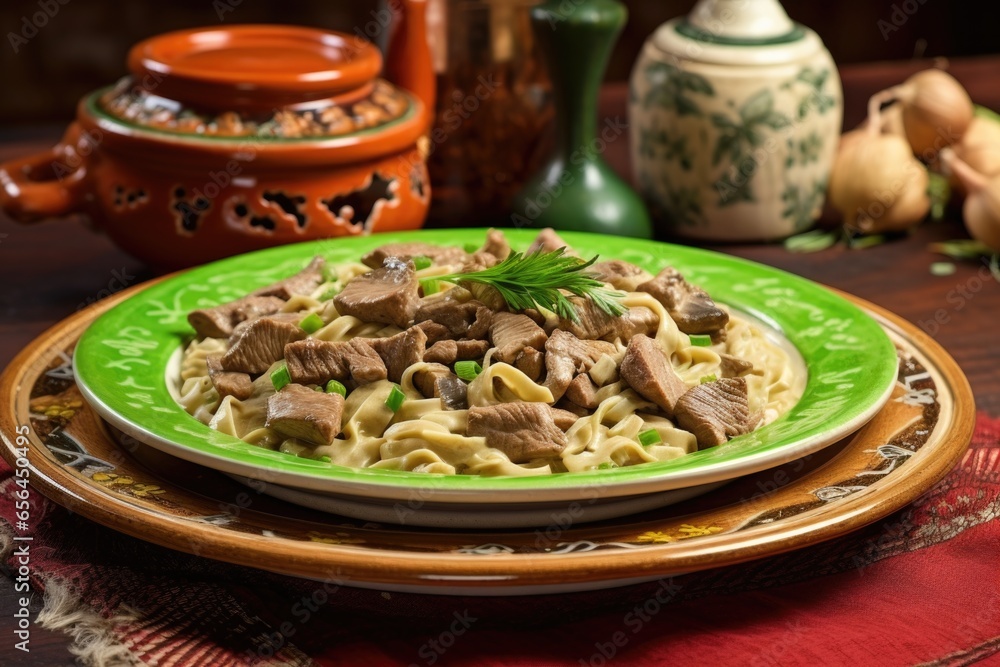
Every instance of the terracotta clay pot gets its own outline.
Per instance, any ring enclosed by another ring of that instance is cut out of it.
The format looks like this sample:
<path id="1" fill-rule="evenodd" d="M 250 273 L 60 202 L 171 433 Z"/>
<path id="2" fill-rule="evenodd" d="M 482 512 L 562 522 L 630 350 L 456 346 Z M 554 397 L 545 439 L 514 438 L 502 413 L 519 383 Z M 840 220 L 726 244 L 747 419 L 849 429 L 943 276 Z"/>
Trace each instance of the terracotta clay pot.
<path id="1" fill-rule="evenodd" d="M 165 34 L 135 45 L 127 59 L 131 74 L 114 87 L 93 92 L 80 101 L 77 116 L 60 143 L 49 151 L 0 165 L 0 205 L 8 215 L 22 223 L 83 212 L 125 250 L 157 267 L 176 268 L 269 246 L 314 239 L 421 228 L 429 206 L 430 191 L 425 162 L 428 109 L 433 107 L 433 74 L 424 36 L 425 0 L 400 2 L 406 19 L 402 24 L 404 51 L 391 54 L 389 70 L 400 74 L 399 88 L 377 77 L 383 61 L 373 44 L 351 35 L 290 26 L 250 25 L 190 30 Z"/>

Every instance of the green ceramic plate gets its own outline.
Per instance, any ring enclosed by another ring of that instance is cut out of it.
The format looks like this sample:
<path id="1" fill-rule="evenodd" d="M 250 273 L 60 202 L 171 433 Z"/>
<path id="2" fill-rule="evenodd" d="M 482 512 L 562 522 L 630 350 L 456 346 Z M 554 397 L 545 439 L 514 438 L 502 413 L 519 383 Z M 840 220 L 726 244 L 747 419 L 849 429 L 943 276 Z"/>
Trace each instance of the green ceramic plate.
<path id="1" fill-rule="evenodd" d="M 485 230 L 433 230 L 321 241 L 275 248 L 239 256 L 199 267 L 145 289 L 104 314 L 87 330 L 76 348 L 75 369 L 80 387 L 101 416 L 131 436 L 168 453 L 222 471 L 305 490 L 414 502 L 468 502 L 517 503 L 635 495 L 725 481 L 805 456 L 856 430 L 875 414 L 888 398 L 898 369 L 895 348 L 880 326 L 860 309 L 815 283 L 765 266 L 713 252 L 653 242 L 569 232 L 562 236 L 583 255 L 625 259 L 654 272 L 669 264 L 718 300 L 757 318 L 782 334 L 799 352 L 807 368 L 808 379 L 803 397 L 793 409 L 771 424 L 721 446 L 668 461 L 614 469 L 521 478 L 487 478 L 344 468 L 260 448 L 208 428 L 187 414 L 172 398 L 167 386 L 167 365 L 193 332 L 185 320 L 189 311 L 231 300 L 295 272 L 317 253 L 334 262 L 355 260 L 369 249 L 388 242 L 416 240 L 444 244 L 482 243 Z M 505 231 L 515 248 L 528 246 L 535 232 Z"/>

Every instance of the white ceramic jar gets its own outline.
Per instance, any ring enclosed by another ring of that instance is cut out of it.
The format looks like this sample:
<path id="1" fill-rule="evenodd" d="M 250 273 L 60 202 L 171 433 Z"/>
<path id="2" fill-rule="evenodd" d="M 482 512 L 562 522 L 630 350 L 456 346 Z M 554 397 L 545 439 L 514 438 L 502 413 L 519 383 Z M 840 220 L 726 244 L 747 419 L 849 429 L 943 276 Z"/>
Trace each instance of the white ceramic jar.
<path id="1" fill-rule="evenodd" d="M 751 241 L 777 239 L 808 229 L 820 213 L 842 122 L 842 89 L 834 61 L 814 31 L 791 21 L 777 0 L 700 0 L 689 15 L 663 23 L 647 40 L 632 72 L 629 105 L 632 162 L 639 187 L 649 207 L 659 234 L 720 241 Z"/>

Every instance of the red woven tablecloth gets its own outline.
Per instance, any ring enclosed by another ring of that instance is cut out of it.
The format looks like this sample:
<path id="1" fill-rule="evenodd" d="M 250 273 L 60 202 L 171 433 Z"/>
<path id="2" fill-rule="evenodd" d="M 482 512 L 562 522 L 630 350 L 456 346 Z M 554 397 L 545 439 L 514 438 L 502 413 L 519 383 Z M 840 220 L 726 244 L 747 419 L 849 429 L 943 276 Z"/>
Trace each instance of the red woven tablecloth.
<path id="1" fill-rule="evenodd" d="M 31 549 L 32 587 L 46 592 L 46 607 L 37 622 L 75 634 L 75 647 L 91 664 L 208 665 L 638 665 L 840 665 L 851 666 L 1000 664 L 1000 421 L 980 415 L 970 451 L 950 475 L 914 504 L 861 531 L 817 546 L 747 564 L 646 584 L 597 592 L 523 598 L 473 598 L 425 596 L 342 588 L 328 591 L 316 583 L 201 559 L 129 538 L 74 515 L 34 494 L 34 536 Z M 15 484 L 9 467 L 0 467 L 0 526 L 11 550 Z M 1 663 L 18 664 L 8 642 Z M 4 562 L 15 566 L 10 550 Z"/>

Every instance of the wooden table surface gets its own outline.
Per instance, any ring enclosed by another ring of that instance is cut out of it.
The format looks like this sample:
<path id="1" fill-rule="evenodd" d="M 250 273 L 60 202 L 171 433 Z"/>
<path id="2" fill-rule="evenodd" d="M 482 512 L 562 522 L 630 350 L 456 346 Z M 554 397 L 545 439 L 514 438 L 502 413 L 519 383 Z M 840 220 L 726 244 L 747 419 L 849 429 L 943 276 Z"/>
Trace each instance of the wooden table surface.
<path id="1" fill-rule="evenodd" d="M 953 211 L 948 222 L 924 224 L 904 239 L 860 251 L 838 247 L 814 254 L 791 254 L 779 245 L 718 245 L 714 249 L 771 265 L 856 295 L 904 316 L 935 337 L 956 359 L 971 381 L 978 409 L 1000 416 L 1000 348 L 995 337 L 1000 309 L 1000 286 L 975 262 L 960 262 L 954 274 L 940 277 L 930 274 L 929 265 L 944 258 L 927 251 L 931 242 L 966 236 Z M 48 327 L 98 298 L 154 276 L 142 264 L 115 248 L 105 237 L 95 234 L 78 222 L 54 221 L 28 226 L 17 225 L 0 214 L 0 366 L 5 366 L 22 347 Z M 929 65 L 924 61 L 869 64 L 844 68 L 841 72 L 845 91 L 845 127 L 852 127 L 862 120 L 868 96 Z M 1000 57 L 952 61 L 950 71 L 967 87 L 975 102 L 1000 110 L 1000 86 L 996 86 Z M 32 652 L 17 665 L 73 665 L 64 637 L 35 628 L 32 633 Z M 625 86 L 606 87 L 602 101 L 602 114 L 625 119 Z M 55 131 L 49 140 L 0 143 L 0 160 L 40 150 L 59 138 Z M 16 603 L 12 585 L 0 585 L 0 635 L 11 636 L 7 629 Z M 629 176 L 626 139 L 611 143 L 604 157 L 624 175 Z"/>

